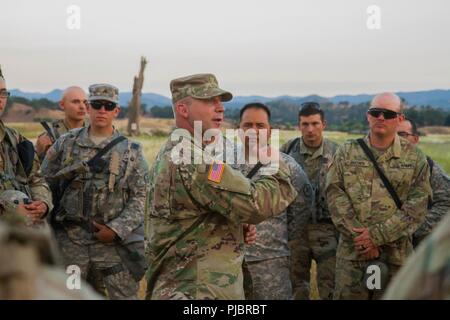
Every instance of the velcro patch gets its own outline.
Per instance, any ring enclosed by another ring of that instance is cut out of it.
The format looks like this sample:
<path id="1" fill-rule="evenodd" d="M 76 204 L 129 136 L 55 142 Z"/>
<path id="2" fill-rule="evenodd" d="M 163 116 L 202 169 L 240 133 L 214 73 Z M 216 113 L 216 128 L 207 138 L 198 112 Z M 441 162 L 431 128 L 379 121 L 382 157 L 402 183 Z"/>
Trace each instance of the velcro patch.
<path id="1" fill-rule="evenodd" d="M 218 183 L 221 181 L 225 165 L 221 163 L 213 163 L 210 167 L 208 175 L 208 180 Z"/>

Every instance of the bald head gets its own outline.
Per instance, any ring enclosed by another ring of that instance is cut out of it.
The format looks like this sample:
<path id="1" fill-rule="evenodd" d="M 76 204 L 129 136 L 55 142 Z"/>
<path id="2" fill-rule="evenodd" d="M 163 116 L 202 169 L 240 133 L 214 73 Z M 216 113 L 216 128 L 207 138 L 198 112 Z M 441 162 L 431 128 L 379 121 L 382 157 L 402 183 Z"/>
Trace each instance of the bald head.
<path id="1" fill-rule="evenodd" d="M 402 112 L 402 102 L 399 96 L 394 93 L 389 92 L 385 92 L 377 95 L 373 98 L 371 104 L 370 108 L 380 108 L 394 111 L 399 113 Z"/>
<path id="2" fill-rule="evenodd" d="M 73 95 L 78 95 L 80 94 L 85 96 L 86 95 L 84 90 L 80 87 L 76 86 L 70 86 L 64 90 L 62 94 L 61 101 L 63 101 L 69 98 Z"/>
<path id="3" fill-rule="evenodd" d="M 81 88 L 77 86 L 71 86 L 64 90 L 62 97 L 59 104 L 61 108 L 65 113 L 65 117 L 69 122 L 76 123 L 78 127 L 83 122 L 86 115 L 87 109 L 87 99 L 85 91 Z"/>

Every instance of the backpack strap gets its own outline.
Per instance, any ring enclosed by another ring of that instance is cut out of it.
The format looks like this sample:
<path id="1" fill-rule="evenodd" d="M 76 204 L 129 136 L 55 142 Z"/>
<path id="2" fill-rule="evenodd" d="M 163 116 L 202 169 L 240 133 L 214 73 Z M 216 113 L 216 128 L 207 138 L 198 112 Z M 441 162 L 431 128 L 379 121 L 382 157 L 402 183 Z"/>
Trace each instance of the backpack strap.
<path id="1" fill-rule="evenodd" d="M 285 153 L 287 154 L 291 154 L 290 153 L 294 147 L 295 146 L 300 142 L 300 137 L 295 138 L 293 141 L 292 141 L 288 147 L 288 148 Z"/>

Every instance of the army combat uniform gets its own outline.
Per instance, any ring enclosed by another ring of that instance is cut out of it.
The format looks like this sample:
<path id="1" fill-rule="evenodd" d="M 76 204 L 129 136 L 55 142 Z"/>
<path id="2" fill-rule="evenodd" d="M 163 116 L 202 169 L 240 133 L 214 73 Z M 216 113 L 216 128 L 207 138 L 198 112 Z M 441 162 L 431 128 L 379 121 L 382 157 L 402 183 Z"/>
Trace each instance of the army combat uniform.
<path id="1" fill-rule="evenodd" d="M 310 293 L 310 275 L 311 263 L 314 258 L 317 268 L 317 282 L 320 299 L 332 299 L 334 288 L 337 240 L 337 231 L 332 222 L 328 209 L 325 191 L 325 181 L 329 165 L 338 146 L 336 143 L 324 138 L 320 147 L 314 151 L 309 150 L 301 137 L 290 140 L 284 144 L 280 150 L 287 153 L 297 161 L 305 171 L 313 187 L 315 194 L 315 208 L 312 213 L 312 218 L 307 228 L 307 232 L 300 243 L 301 257 L 298 262 L 298 272 L 302 279 L 302 289 L 296 292 L 295 298 L 300 299 L 309 299 Z"/>
<path id="2" fill-rule="evenodd" d="M 259 300 L 289 300 L 293 298 L 293 292 L 301 289 L 303 275 L 296 269 L 302 256 L 298 249 L 302 245 L 300 236 L 306 232 L 306 227 L 311 218 L 311 214 L 314 198 L 312 187 L 305 173 L 298 163 L 292 157 L 280 152 L 280 161 L 284 161 L 288 168 L 291 181 L 298 194 L 293 203 L 281 214 L 256 225 L 257 238 L 255 244 L 245 246 L 244 285 L 246 299 Z M 249 164 L 238 164 L 232 166 L 246 176 L 254 166 Z M 261 171 L 260 170 L 252 177 L 253 181 L 261 177 Z"/>
<path id="3" fill-rule="evenodd" d="M 368 228 L 370 237 L 375 245 L 380 248 L 381 254 L 379 259 L 388 267 L 381 276 L 388 281 L 404 263 L 407 256 L 412 250 L 411 236 L 424 220 L 428 198 L 431 193 L 429 181 L 429 168 L 424 154 L 418 149 L 396 135 L 393 144 L 382 152 L 371 147 L 379 165 L 391 183 L 403 204 L 401 210 L 397 209 L 395 202 L 383 184 L 372 163 L 366 156 L 356 140 L 349 140 L 337 150 L 328 174 L 326 190 L 332 219 L 340 233 L 337 255 L 335 299 L 364 299 L 379 298 L 386 288 L 370 291 L 364 278 L 367 274 L 366 269 L 376 260 L 368 260 L 356 251 L 353 240 L 358 234 L 351 229 L 356 228 Z M 370 146 L 369 137 L 363 140 Z"/>
<path id="4" fill-rule="evenodd" d="M 431 233 L 433 228 L 437 225 L 446 214 L 450 212 L 450 178 L 438 164 L 430 159 L 427 160 L 430 165 L 431 172 L 430 181 L 431 187 L 433 192 L 432 199 L 428 204 L 428 211 L 425 217 L 425 221 L 414 234 L 413 240 L 415 246 Z"/>
<path id="5" fill-rule="evenodd" d="M 58 139 L 49 149 L 43 163 L 43 172 L 53 189 L 57 188 L 56 192 L 62 192 L 59 208 L 54 217 L 56 229 L 56 236 L 66 265 L 79 265 L 84 279 L 90 273 L 101 273 L 109 297 L 113 299 L 136 298 L 138 284 L 118 252 L 120 246 L 119 241 L 111 243 L 102 243 L 93 237 L 94 228 L 91 221 L 104 224 L 114 231 L 122 241 L 128 238 L 137 228 L 143 224 L 148 175 L 147 163 L 143 158 L 141 145 L 126 139 L 113 147 L 103 158 L 108 160 L 108 164 L 99 170 L 82 170 L 82 165 L 113 140 L 122 135 L 115 129 L 113 135 L 97 145 L 89 138 L 89 127 L 72 130 Z M 70 169 L 80 165 L 80 171 Z M 64 183 L 70 181 L 62 190 Z"/>
<path id="6" fill-rule="evenodd" d="M 59 120 L 52 121 L 49 126 L 50 132 L 52 136 L 51 138 L 55 140 L 56 141 L 61 136 L 71 130 L 64 119 L 57 119 Z M 38 154 L 38 156 L 41 162 L 42 162 L 45 156 L 47 150 L 41 154 Z M 38 140 L 41 136 L 45 135 L 49 136 L 49 132 L 43 132 L 38 136 Z"/>
<path id="7" fill-rule="evenodd" d="M 282 212 L 298 195 L 290 182 L 285 165 L 281 160 L 278 174 L 264 176 L 252 182 L 226 164 L 198 164 L 192 159 L 183 163 L 175 163 L 172 158 L 172 152 L 180 142 L 168 140 L 159 152 L 150 172 L 150 187 L 146 220 L 147 249 L 150 264 L 148 272 L 147 299 L 244 299 L 242 266 L 244 255 L 243 230 L 242 223 L 258 223 Z M 202 154 L 202 146 L 195 143 L 190 133 L 183 129 L 177 129 L 178 133 L 190 147 L 191 155 Z"/>
<path id="8" fill-rule="evenodd" d="M 436 226 L 431 235 L 424 240 L 413 255 L 409 257 L 404 266 L 399 272 L 392 282 L 383 298 L 388 300 L 415 299 L 422 300 L 427 299 L 438 300 L 450 300 L 450 214 L 447 214 L 443 220 Z"/>
<path id="9" fill-rule="evenodd" d="M 48 206 L 49 213 L 53 207 L 51 193 L 49 188 L 44 178 L 41 174 L 40 165 L 36 155 L 31 161 L 31 170 L 27 176 L 26 169 L 19 157 L 18 145 L 26 139 L 15 130 L 7 127 L 6 127 L 0 119 L 0 193 L 6 190 L 18 190 L 23 192 L 29 196 L 34 201 L 43 201 Z"/>

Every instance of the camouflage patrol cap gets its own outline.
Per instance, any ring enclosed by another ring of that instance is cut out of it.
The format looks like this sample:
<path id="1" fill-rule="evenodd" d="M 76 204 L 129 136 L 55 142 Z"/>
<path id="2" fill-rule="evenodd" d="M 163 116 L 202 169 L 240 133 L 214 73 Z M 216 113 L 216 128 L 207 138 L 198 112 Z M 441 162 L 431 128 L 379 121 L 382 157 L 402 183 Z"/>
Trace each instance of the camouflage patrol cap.
<path id="1" fill-rule="evenodd" d="M 3 74 L 2 75 L 1 64 L 0 66 L 0 80 L 5 80 Z"/>
<path id="2" fill-rule="evenodd" d="M 233 97 L 231 93 L 227 91 L 223 90 L 218 87 L 218 82 L 216 78 L 213 74 L 197 74 L 175 79 L 170 82 L 170 87 L 172 95 L 172 101 L 175 102 L 179 100 L 189 96 L 198 99 L 208 99 L 214 97 L 220 96 L 222 101 L 230 101 Z"/>
<path id="3" fill-rule="evenodd" d="M 89 87 L 89 96 L 88 100 L 91 101 L 100 100 L 104 100 L 112 102 L 117 104 L 119 103 L 118 99 L 119 91 L 117 87 L 107 84 L 94 84 Z"/>

